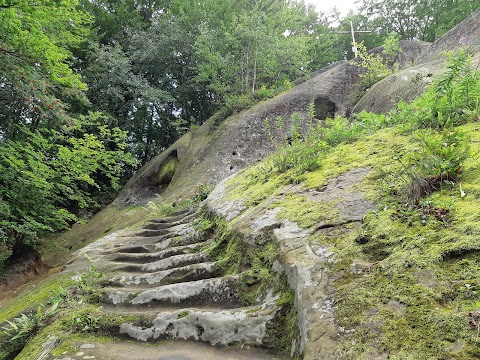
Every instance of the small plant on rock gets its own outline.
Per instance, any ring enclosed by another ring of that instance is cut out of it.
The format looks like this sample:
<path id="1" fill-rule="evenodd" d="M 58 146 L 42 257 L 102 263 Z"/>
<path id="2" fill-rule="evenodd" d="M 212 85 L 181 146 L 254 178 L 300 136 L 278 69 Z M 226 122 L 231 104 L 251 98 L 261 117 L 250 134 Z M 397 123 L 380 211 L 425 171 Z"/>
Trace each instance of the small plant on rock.
<path id="1" fill-rule="evenodd" d="M 408 189 L 408 197 L 416 203 L 422 198 L 440 190 L 443 184 L 454 184 L 458 179 L 462 170 L 462 165 L 469 155 L 469 150 L 468 139 L 466 135 L 454 129 L 445 129 L 439 133 L 431 131 L 426 131 L 419 134 L 418 139 L 421 145 L 420 151 L 409 156 L 407 165 L 409 169 L 405 169 L 410 177 L 410 183 Z"/>
<path id="2" fill-rule="evenodd" d="M 386 77 L 397 70 L 398 66 L 394 61 L 395 56 L 398 54 L 399 48 L 399 39 L 397 34 L 393 33 L 388 36 L 383 45 L 383 51 L 380 53 L 368 52 L 364 44 L 362 43 L 357 44 L 358 56 L 359 60 L 355 64 L 366 71 L 360 75 L 361 80 L 360 84 L 363 89 L 368 88 L 380 80 Z"/>
<path id="3" fill-rule="evenodd" d="M 195 187 L 195 193 L 193 201 L 196 205 L 197 204 L 206 199 L 212 190 L 212 186 L 210 186 L 204 183 L 201 183 Z"/>
<path id="4" fill-rule="evenodd" d="M 89 268 L 86 272 L 76 275 L 76 289 L 73 290 L 75 294 L 83 296 L 86 302 L 94 303 L 99 301 L 101 297 L 101 292 L 99 288 L 99 283 L 102 277 L 103 277 L 103 273 L 98 270 L 88 257 L 89 264 Z"/>
<path id="5" fill-rule="evenodd" d="M 26 342 L 38 332 L 41 328 L 45 326 L 46 322 L 54 316 L 59 310 L 60 303 L 58 301 L 45 310 L 43 305 L 38 306 L 36 312 L 27 314 L 23 313 L 20 317 L 15 318 L 11 321 L 7 321 L 8 325 L 2 328 L 2 342 L 0 342 L 1 347 L 6 349 L 9 354 L 17 353 L 25 346 Z"/>

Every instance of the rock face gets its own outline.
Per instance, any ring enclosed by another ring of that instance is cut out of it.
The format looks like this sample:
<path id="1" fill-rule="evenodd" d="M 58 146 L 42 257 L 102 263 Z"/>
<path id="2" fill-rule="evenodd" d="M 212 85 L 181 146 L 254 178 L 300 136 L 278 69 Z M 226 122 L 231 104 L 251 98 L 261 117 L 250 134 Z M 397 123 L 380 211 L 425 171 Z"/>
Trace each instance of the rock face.
<path id="1" fill-rule="evenodd" d="M 299 318 L 300 342 L 298 346 L 298 352 L 304 355 L 304 359 L 337 359 L 338 338 L 343 334 L 336 324 L 335 315 L 335 293 L 331 284 L 335 277 L 329 266 L 333 253 L 321 243 L 309 241 L 312 235 L 319 232 L 336 234 L 353 231 L 361 226 L 363 216 L 374 207 L 372 203 L 364 200 L 362 194 L 354 189 L 370 170 L 366 168 L 352 169 L 347 173 L 329 181 L 322 189 L 305 191 L 310 200 L 321 202 L 337 200 L 335 207 L 340 211 L 335 220 L 328 222 L 321 222 L 315 227 L 308 229 L 302 229 L 297 224 L 277 216 L 281 208 L 271 205 L 292 193 L 297 194 L 303 191 L 298 187 L 288 187 L 265 200 L 261 205 L 249 211 L 243 201 L 230 199 L 228 179 L 219 184 L 207 200 L 207 205 L 211 211 L 231 221 L 233 229 L 241 234 L 251 244 L 261 242 L 266 233 L 270 234 L 279 247 L 277 267 L 286 273 L 289 284 L 295 291 L 295 303 Z"/>
<path id="2" fill-rule="evenodd" d="M 480 10 L 477 11 L 433 43 L 428 46 L 424 45 L 422 50 L 414 60 L 410 67 L 393 74 L 374 85 L 359 101 L 355 106 L 353 112 L 359 112 L 363 110 L 376 113 L 386 113 L 395 106 L 400 101 L 409 102 L 423 93 L 428 84 L 445 69 L 445 64 L 444 51 L 457 50 L 464 48 L 474 55 L 473 59 L 474 63 L 480 61 Z"/>
<path id="3" fill-rule="evenodd" d="M 84 248 L 75 259 L 66 266 L 66 271 L 79 270 L 86 266 L 86 258 L 106 275 L 102 304 L 104 312 L 124 316 L 135 314 L 141 321 L 125 321 L 118 329 L 119 334 L 144 342 L 167 339 L 194 340 L 217 345 L 249 345 L 264 347 L 275 335 L 270 331 L 283 307 L 278 303 L 279 295 L 271 291 L 264 292 L 252 306 L 242 306 L 241 294 L 242 282 L 246 275 L 242 270 L 225 276 L 217 262 L 205 251 L 213 241 L 209 236 L 196 230 L 194 224 L 199 216 L 196 209 L 187 209 L 165 218 L 147 222 L 142 229 L 114 233 Z M 300 187 L 291 185 L 277 191 L 258 206 L 250 210 L 242 199 L 231 199 L 232 186 L 227 179 L 218 185 L 205 202 L 204 206 L 212 216 L 226 219 L 233 233 L 251 249 L 260 249 L 272 240 L 278 249 L 274 262 L 269 271 L 285 274 L 289 287 L 294 290 L 296 311 L 298 316 L 298 338 L 292 337 L 291 355 L 300 355 L 305 359 L 337 359 L 338 342 L 344 331 L 336 325 L 335 304 L 335 293 L 332 283 L 335 277 L 330 268 L 333 251 L 318 241 L 312 241 L 312 235 L 327 235 L 355 231 L 362 226 L 362 217 L 374 207 L 356 188 L 362 179 L 371 172 L 369 168 L 355 168 L 325 183 L 322 188 L 305 190 Z M 316 203 L 331 203 L 336 216 L 327 221 L 319 221 L 316 226 L 303 229 L 296 223 L 279 216 L 282 209 L 281 200 L 299 194 Z"/>
<path id="4" fill-rule="evenodd" d="M 289 129 L 290 117 L 295 113 L 306 119 L 306 114 L 310 104 L 315 104 L 316 118 L 321 119 L 328 116 L 343 115 L 352 108 L 354 99 L 352 97 L 358 77 L 358 69 L 344 60 L 331 65 L 323 71 L 285 93 L 277 96 L 229 118 L 220 124 L 215 124 L 210 120 L 194 132 L 187 134 L 141 169 L 128 183 L 116 201 L 117 205 L 138 203 L 150 198 L 156 193 L 161 193 L 164 198 L 175 198 L 182 194 L 192 193 L 196 185 L 203 183 L 211 185 L 217 183 L 235 172 L 260 160 L 273 151 L 273 146 L 263 124 L 267 117 L 273 123 L 276 118 L 281 117 L 285 124 L 285 128 Z M 174 174 L 166 189 L 157 184 L 158 174 L 162 172 L 162 167 L 174 156 L 179 160 Z"/>

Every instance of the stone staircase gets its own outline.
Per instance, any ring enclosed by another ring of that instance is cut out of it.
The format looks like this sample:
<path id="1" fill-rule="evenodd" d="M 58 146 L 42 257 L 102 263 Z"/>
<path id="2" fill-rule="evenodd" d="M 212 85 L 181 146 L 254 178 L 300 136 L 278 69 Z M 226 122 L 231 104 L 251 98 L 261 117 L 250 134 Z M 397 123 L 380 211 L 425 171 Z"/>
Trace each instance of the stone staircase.
<path id="1" fill-rule="evenodd" d="M 193 224 L 198 215 L 196 208 L 190 208 L 170 215 L 162 219 L 149 221 L 142 229 L 125 234 L 105 243 L 103 249 L 92 259 L 106 275 L 102 307 L 103 311 L 114 314 L 134 314 L 142 318 L 141 326 L 136 323 L 122 323 L 119 330 L 121 334 L 142 341 L 149 341 L 170 339 L 197 340 L 215 345 L 263 346 L 269 324 L 281 308 L 276 303 L 277 297 L 269 293 L 252 306 L 242 306 L 238 285 L 242 278 L 242 273 L 224 276 L 219 266 L 202 251 L 213 240 L 195 230 Z"/>

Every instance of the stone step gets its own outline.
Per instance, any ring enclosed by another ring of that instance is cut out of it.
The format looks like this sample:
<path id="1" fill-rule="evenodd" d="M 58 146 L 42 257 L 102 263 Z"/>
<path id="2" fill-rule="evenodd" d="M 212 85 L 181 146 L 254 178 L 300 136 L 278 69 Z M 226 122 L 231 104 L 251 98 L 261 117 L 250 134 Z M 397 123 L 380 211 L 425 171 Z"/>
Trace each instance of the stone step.
<path id="1" fill-rule="evenodd" d="M 161 222 L 163 223 L 151 222 L 147 222 L 143 227 L 143 229 L 154 230 L 159 230 L 172 228 L 172 227 L 180 225 L 179 223 Z"/>
<path id="2" fill-rule="evenodd" d="M 146 247 L 147 246 L 139 245 L 130 245 L 126 246 L 122 245 L 124 246 L 119 246 L 114 248 L 113 250 L 109 250 L 102 253 L 102 255 L 127 253 L 128 254 L 134 254 L 132 253 L 140 254 L 144 254 L 151 253 L 151 250 Z"/>
<path id="3" fill-rule="evenodd" d="M 288 357 L 279 355 L 257 347 L 244 346 L 243 348 L 237 347 L 215 346 L 199 341 L 184 340 L 172 339 L 154 343 L 151 343 L 147 346 L 139 341 L 125 341 L 125 339 L 115 339 L 113 338 L 96 340 L 91 336 L 83 338 L 81 334 L 75 334 L 75 338 L 70 342 L 68 348 L 62 344 L 61 356 L 54 356 L 52 354 L 44 360 L 90 359 L 95 360 L 211 360 L 292 360 Z M 77 353 L 81 353 L 80 357 Z"/>
<path id="4" fill-rule="evenodd" d="M 189 207 L 170 214 L 167 216 L 157 219 L 152 220 L 152 221 L 165 222 L 171 222 L 180 220 L 184 218 L 189 215 L 192 215 L 197 210 L 194 208 Z"/>
<path id="5" fill-rule="evenodd" d="M 176 283 L 187 282 L 215 277 L 217 270 L 214 262 L 205 262 L 203 263 L 197 263 L 181 267 L 149 273 L 130 274 L 121 274 L 114 277 L 107 281 L 108 286 L 124 287 L 127 286 L 129 287 L 151 285 L 166 285 Z"/>
<path id="6" fill-rule="evenodd" d="M 193 221 L 196 217 L 198 215 L 194 212 L 193 212 L 183 216 L 169 217 L 158 219 L 154 219 L 147 221 L 145 227 L 148 228 L 151 226 L 153 226 L 152 228 L 162 228 L 161 226 L 168 226 L 166 227 L 176 226 L 189 223 Z M 158 226 L 156 227 L 154 226 L 156 225 Z"/>
<path id="7" fill-rule="evenodd" d="M 191 254 L 184 254 L 174 255 L 167 258 L 150 263 L 142 265 L 142 271 L 150 272 L 162 270 L 165 270 L 197 263 L 204 262 L 208 256 L 204 253 L 195 253 Z"/>
<path id="8" fill-rule="evenodd" d="M 116 247 L 112 250 L 105 251 L 103 254 L 129 252 L 129 248 L 138 248 L 138 252 L 154 252 L 168 248 L 170 246 L 179 246 L 192 244 L 205 241 L 204 237 L 193 229 L 189 233 L 180 235 L 175 233 L 170 233 L 163 236 L 153 237 L 127 236 L 125 241 L 130 245 L 123 245 Z"/>
<path id="9" fill-rule="evenodd" d="M 272 303 L 255 308 L 247 308 L 213 311 L 193 309 L 185 309 L 159 313 L 149 326 L 142 327 L 127 323 L 121 324 L 119 330 L 121 334 L 125 334 L 134 339 L 142 341 L 169 339 L 187 339 L 207 342 L 213 345 L 251 345 L 260 346 L 267 335 L 267 323 L 272 320 L 279 308 L 276 304 Z"/>
<path id="10" fill-rule="evenodd" d="M 158 237 L 166 235 L 172 233 L 171 229 L 157 229 L 159 230 L 146 229 L 144 228 L 134 233 L 133 236 L 140 237 Z"/>
<path id="11" fill-rule="evenodd" d="M 195 232 L 190 235 L 184 236 L 165 237 L 154 242 L 148 243 L 148 238 L 143 238 L 139 241 L 143 242 L 147 248 L 152 249 L 155 251 L 167 249 L 168 247 L 189 245 L 197 243 L 202 243 L 206 241 L 206 238 Z"/>
<path id="12" fill-rule="evenodd" d="M 239 304 L 238 294 L 236 290 L 236 285 L 240 277 L 239 275 L 206 279 L 167 285 L 151 288 L 141 290 L 137 289 L 105 289 L 105 302 L 115 305 L 120 304 L 126 306 L 135 306 L 142 305 L 146 306 L 153 305 L 177 305 L 183 307 L 199 303 L 207 305 L 214 304 Z"/>
<path id="13" fill-rule="evenodd" d="M 121 253 L 117 253 L 108 257 L 107 259 L 114 262 L 132 262 L 142 264 L 150 263 L 176 255 L 185 254 L 189 254 L 197 252 L 207 243 L 205 242 L 201 242 L 192 244 L 179 246 L 169 247 L 164 250 L 158 252 L 140 253 L 134 253 L 122 251 Z M 147 249 L 145 246 L 143 248 Z"/>
<path id="14" fill-rule="evenodd" d="M 118 271 L 127 272 L 133 272 L 137 273 L 146 272 L 152 272 L 180 267 L 192 264 L 204 262 L 206 258 L 206 254 L 202 253 L 195 253 L 191 254 L 182 254 L 176 255 L 150 263 L 146 264 L 141 264 L 133 262 L 118 262 L 110 261 L 109 267 L 111 271 L 120 272 Z"/>

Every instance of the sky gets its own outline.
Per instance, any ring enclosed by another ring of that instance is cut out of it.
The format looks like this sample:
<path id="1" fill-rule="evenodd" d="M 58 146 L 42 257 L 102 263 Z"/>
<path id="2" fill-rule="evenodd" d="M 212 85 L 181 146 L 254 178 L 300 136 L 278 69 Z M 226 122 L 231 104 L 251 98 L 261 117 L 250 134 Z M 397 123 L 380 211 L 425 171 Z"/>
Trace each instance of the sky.
<path id="1" fill-rule="evenodd" d="M 310 3 L 315 5 L 318 11 L 321 11 L 326 13 L 333 8 L 333 6 L 337 7 L 341 12 L 342 17 L 343 16 L 347 15 L 347 14 L 350 9 L 354 9 L 356 8 L 355 3 L 354 5 L 355 0 L 337 0 L 333 1 L 325 0 L 307 0 L 306 2 Z"/>

